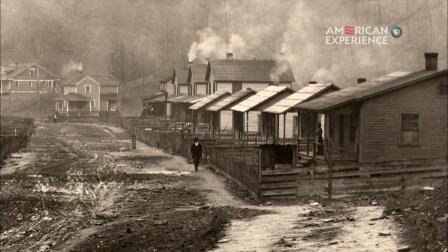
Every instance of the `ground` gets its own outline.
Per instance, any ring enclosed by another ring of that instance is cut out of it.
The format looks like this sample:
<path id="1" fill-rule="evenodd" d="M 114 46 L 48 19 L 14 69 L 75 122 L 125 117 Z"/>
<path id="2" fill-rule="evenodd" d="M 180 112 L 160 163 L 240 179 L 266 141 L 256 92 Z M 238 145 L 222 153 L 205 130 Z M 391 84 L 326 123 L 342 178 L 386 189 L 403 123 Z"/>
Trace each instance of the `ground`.
<path id="1" fill-rule="evenodd" d="M 2 222 L 0 237 L 0 251 L 203 251 L 208 250 L 221 251 L 395 251 L 406 244 L 402 238 L 400 225 L 391 218 L 383 218 L 384 208 L 366 198 L 328 202 L 314 199 L 285 203 L 277 202 L 258 204 L 243 197 L 231 183 L 202 166 L 197 174 L 185 159 L 139 143 L 136 150 L 131 149 L 130 137 L 120 129 L 103 125 L 38 123 L 27 148 L 9 157 L 1 171 L 0 215 Z"/>

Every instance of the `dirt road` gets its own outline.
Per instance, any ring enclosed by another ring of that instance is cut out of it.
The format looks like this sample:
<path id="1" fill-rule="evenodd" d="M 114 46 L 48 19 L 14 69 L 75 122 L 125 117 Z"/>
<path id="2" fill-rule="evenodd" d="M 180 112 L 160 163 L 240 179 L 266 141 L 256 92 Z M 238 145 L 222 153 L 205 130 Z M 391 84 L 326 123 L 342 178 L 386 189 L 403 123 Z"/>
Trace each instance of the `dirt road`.
<path id="1" fill-rule="evenodd" d="M 231 251 L 396 251 L 401 244 L 396 225 L 391 219 L 381 218 L 382 208 L 377 206 L 356 206 L 349 202 L 338 202 L 328 205 L 295 204 L 286 206 L 252 205 L 235 198 L 227 189 L 226 181 L 202 167 L 198 173 L 193 172 L 192 165 L 187 163 L 184 158 L 171 155 L 138 142 L 137 150 L 130 149 L 130 140 L 122 130 L 114 127 L 84 124 L 51 124 L 39 123 L 27 148 L 9 158 L 1 171 L 1 187 L 2 193 L 0 197 L 2 226 L 0 236 L 0 250 L 5 251 L 79 251 L 90 250 L 113 251 L 196 251 L 206 250 Z"/>

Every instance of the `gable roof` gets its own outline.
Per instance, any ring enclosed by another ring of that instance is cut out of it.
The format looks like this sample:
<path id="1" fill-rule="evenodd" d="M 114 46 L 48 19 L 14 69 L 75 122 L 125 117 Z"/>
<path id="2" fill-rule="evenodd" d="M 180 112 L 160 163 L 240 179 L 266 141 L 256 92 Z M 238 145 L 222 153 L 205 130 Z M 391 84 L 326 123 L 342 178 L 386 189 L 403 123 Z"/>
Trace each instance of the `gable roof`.
<path id="1" fill-rule="evenodd" d="M 13 78 L 27 70 L 32 67 L 36 67 L 44 71 L 53 77 L 53 78 L 58 79 L 59 77 L 55 74 L 51 72 L 45 68 L 40 65 L 36 63 L 20 63 L 16 65 L 14 70 L 13 70 L 8 73 L 7 74 L 7 78 Z"/>
<path id="2" fill-rule="evenodd" d="M 202 109 L 230 95 L 230 93 L 226 91 L 218 91 L 214 93 L 205 97 L 198 102 L 189 107 L 189 109 L 193 110 L 197 110 Z"/>
<path id="3" fill-rule="evenodd" d="M 173 79 L 177 78 L 177 83 L 180 84 L 188 84 L 188 68 L 184 67 L 178 67 L 180 68 L 175 68 L 173 72 L 173 76 L 172 79 L 175 80 Z"/>
<path id="4" fill-rule="evenodd" d="M 220 111 L 226 109 L 231 106 L 255 94 L 257 92 L 251 89 L 245 89 L 247 90 L 242 90 L 238 91 L 214 104 L 206 109 L 206 110 L 211 111 Z"/>
<path id="5" fill-rule="evenodd" d="M 289 62 L 285 61 L 279 62 L 271 59 L 265 60 L 261 60 L 253 59 L 249 60 L 237 59 L 223 59 L 219 60 L 210 60 L 207 68 L 206 79 L 209 80 L 211 74 L 214 80 L 219 81 L 232 81 L 255 82 L 270 82 L 291 83 L 295 81 L 293 73 L 291 68 Z M 278 75 L 278 78 L 274 79 L 272 73 L 276 72 L 279 67 L 284 67 L 285 69 L 282 73 Z M 283 66 L 279 66 L 280 63 Z"/>
<path id="6" fill-rule="evenodd" d="M 74 72 L 70 74 L 65 76 L 62 83 L 63 86 L 74 86 L 78 84 L 82 81 L 87 78 L 90 78 L 101 86 L 119 86 L 117 81 L 113 76 L 109 75 L 92 75 L 84 74 L 81 72 Z"/>
<path id="7" fill-rule="evenodd" d="M 207 64 L 194 64 L 190 66 L 188 73 L 188 79 L 187 81 L 191 83 L 205 83 L 206 81 L 205 77 L 206 77 L 207 68 Z"/>
<path id="8" fill-rule="evenodd" d="M 271 106 L 262 111 L 265 112 L 279 114 L 287 112 L 295 106 L 303 102 L 310 100 L 331 89 L 335 90 L 339 90 L 339 87 L 331 83 L 318 83 L 314 84 L 310 84 L 301 89 L 294 93 L 283 99 Z"/>
<path id="9" fill-rule="evenodd" d="M 289 94 L 294 92 L 293 90 L 285 86 L 269 86 L 253 95 L 230 108 L 232 110 L 240 112 L 246 112 L 256 108 L 258 106 L 274 98 L 283 94 Z"/>
<path id="10" fill-rule="evenodd" d="M 355 86 L 348 87 L 322 96 L 313 100 L 299 104 L 294 107 L 301 109 L 305 109 L 319 111 L 326 111 L 349 103 L 362 101 L 379 95 L 397 90 L 441 75 L 447 75 L 448 70 L 446 69 L 435 71 L 429 71 L 423 70 L 411 73 L 401 72 L 395 72 L 368 82 L 361 83 Z"/>

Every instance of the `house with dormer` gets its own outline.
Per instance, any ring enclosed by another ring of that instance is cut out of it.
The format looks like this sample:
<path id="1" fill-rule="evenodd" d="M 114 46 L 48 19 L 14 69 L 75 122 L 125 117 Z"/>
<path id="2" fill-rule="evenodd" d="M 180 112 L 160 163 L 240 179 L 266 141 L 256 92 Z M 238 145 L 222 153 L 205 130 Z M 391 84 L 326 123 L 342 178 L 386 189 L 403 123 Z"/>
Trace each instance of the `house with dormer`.
<path id="1" fill-rule="evenodd" d="M 0 72 L 1 78 L 0 93 L 43 93 L 56 92 L 57 84 L 60 79 L 60 77 L 50 71 L 42 66 L 36 63 L 21 63 L 17 64 L 12 64 L 6 67 L 1 67 Z"/>

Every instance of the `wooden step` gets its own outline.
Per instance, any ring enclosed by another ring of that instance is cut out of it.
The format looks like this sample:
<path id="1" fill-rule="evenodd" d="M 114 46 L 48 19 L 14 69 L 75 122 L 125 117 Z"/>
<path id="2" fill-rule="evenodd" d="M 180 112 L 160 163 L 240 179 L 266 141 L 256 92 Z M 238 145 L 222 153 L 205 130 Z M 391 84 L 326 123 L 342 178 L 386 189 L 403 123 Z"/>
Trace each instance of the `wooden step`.
<path id="1" fill-rule="evenodd" d="M 260 190 L 264 190 L 279 189 L 284 189 L 297 188 L 297 183 L 296 181 L 292 181 L 290 182 L 284 182 L 262 183 L 260 186 Z"/>

